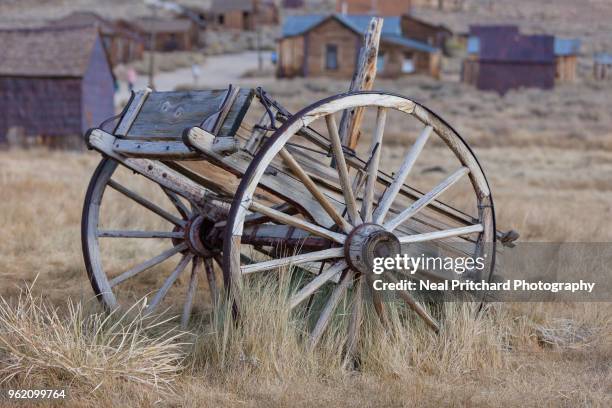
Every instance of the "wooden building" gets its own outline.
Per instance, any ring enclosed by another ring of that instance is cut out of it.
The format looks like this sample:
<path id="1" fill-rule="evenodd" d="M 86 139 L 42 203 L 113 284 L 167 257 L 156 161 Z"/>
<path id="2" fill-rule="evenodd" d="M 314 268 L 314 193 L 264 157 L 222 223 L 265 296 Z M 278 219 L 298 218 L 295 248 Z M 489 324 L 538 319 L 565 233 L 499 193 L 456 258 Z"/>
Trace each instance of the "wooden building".
<path id="1" fill-rule="evenodd" d="M 105 47 L 108 53 L 112 65 L 114 66 L 120 63 L 126 63 L 143 58 L 144 45 L 143 38 L 136 32 L 126 27 L 121 27 L 117 24 L 103 18 L 96 13 L 82 11 L 84 12 L 74 12 L 50 23 L 52 26 L 63 27 L 85 27 L 89 26 L 96 27 L 100 32 Z"/>
<path id="2" fill-rule="evenodd" d="M 409 13 L 411 6 L 411 0 L 336 0 L 336 12 L 349 15 L 364 14 L 383 16 L 398 16 Z"/>
<path id="3" fill-rule="evenodd" d="M 460 11 L 465 10 L 466 2 L 465 0 L 410 0 L 412 6 L 415 7 L 435 9 L 443 11 Z M 397 1 L 401 2 L 404 0 L 399 0 Z"/>
<path id="4" fill-rule="evenodd" d="M 50 28 L 11 30 L 0 30 L 0 43 L 2 47 L 2 57 L 0 61 L 0 141 L 6 141 L 6 135 L 18 129 L 31 139 L 36 139 L 49 146 L 64 147 L 85 147 L 80 135 L 89 128 L 96 126 L 114 114 L 114 78 L 108 57 L 97 29 L 92 27 L 69 28 L 54 27 Z"/>
<path id="5" fill-rule="evenodd" d="M 594 60 L 593 75 L 596 80 L 606 80 L 612 78 L 612 54 L 599 53 L 594 56 Z"/>
<path id="6" fill-rule="evenodd" d="M 518 27 L 513 25 L 505 26 L 471 26 L 466 49 L 469 57 L 464 61 L 462 75 L 463 81 L 476 86 L 480 89 L 493 89 L 503 94 L 509 89 L 521 87 L 537 87 L 545 89 L 553 88 L 555 80 L 562 82 L 570 82 L 575 81 L 577 68 L 577 57 L 580 47 L 580 39 L 567 39 L 544 35 L 536 35 L 528 36 L 520 34 Z"/>
<path id="7" fill-rule="evenodd" d="M 304 7 L 304 0 L 282 0 L 282 5 L 283 9 L 299 9 Z"/>
<path id="8" fill-rule="evenodd" d="M 323 76 L 339 78 L 351 78 L 354 71 L 360 48 L 371 17 L 364 15 L 349 15 L 336 14 L 327 16 L 315 15 L 288 16 L 283 26 L 283 34 L 278 44 L 277 77 L 293 77 L 297 76 L 310 77 Z M 422 73 L 439 78 L 441 58 L 439 48 L 402 36 L 400 17 L 387 17 L 384 22 L 381 35 L 378 63 L 378 76 L 392 78 L 415 73 Z"/>
<path id="9" fill-rule="evenodd" d="M 213 0 L 208 15 L 208 27 L 212 29 L 223 30 L 250 31 L 254 31 L 257 26 L 264 26 L 277 25 L 279 22 L 279 10 L 274 1 L 270 0 Z"/>
<path id="10" fill-rule="evenodd" d="M 452 30 L 442 25 L 437 25 L 418 18 L 409 14 L 404 14 L 401 18 L 401 26 L 403 35 L 407 37 L 430 45 L 444 50 L 447 40 L 453 36 Z"/>
<path id="11" fill-rule="evenodd" d="M 559 81 L 564 82 L 575 82 L 577 75 L 577 57 L 579 53 L 581 43 L 579 39 L 568 39 L 555 37 L 554 48 L 556 72 L 555 78 Z"/>
<path id="12" fill-rule="evenodd" d="M 156 18 L 148 17 L 128 21 L 122 20 L 119 24 L 123 27 L 128 27 L 139 33 L 144 40 L 145 49 L 164 52 L 177 51 L 189 51 L 195 48 L 198 44 L 199 31 L 197 26 L 191 19 L 185 18 Z M 151 44 L 153 36 L 155 44 Z"/>

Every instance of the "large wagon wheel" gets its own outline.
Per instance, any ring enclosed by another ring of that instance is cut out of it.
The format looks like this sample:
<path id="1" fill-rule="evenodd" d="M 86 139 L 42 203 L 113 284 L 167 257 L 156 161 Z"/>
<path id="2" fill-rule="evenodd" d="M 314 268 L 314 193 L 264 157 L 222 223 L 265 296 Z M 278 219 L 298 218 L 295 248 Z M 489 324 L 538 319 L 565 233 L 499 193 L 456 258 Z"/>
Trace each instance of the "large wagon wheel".
<path id="1" fill-rule="evenodd" d="M 220 263 L 220 252 L 204 247 L 202 242 L 209 226 L 202 210 L 148 179 L 130 171 L 110 158 L 104 158 L 99 164 L 90 182 L 85 199 L 82 220 L 82 244 L 86 269 L 95 294 L 107 310 L 129 306 L 142 299 L 147 298 L 145 313 L 165 310 L 180 305 L 182 316 L 181 323 L 183 327 L 187 325 L 195 303 L 201 301 L 202 297 L 197 295 L 198 276 L 206 274 L 212 302 L 216 302 L 218 290 L 213 265 L 215 257 Z M 185 272 L 191 262 L 191 273 L 187 279 L 182 279 Z"/>
<path id="2" fill-rule="evenodd" d="M 288 301 L 291 309 L 311 303 L 305 301 L 318 293 L 324 306 L 317 309 L 310 337 L 311 346 L 316 345 L 349 291 L 352 297 L 347 348 L 350 353 L 355 346 L 362 320 L 363 301 L 370 299 L 383 324 L 386 318 L 385 305 L 379 293 L 372 291 L 371 296 L 363 296 L 363 290 L 374 278 L 371 267 L 373 257 L 419 252 L 423 246 L 439 253 L 485 257 L 486 264 L 477 279 L 490 279 L 494 263 L 495 245 L 495 227 L 493 203 L 486 178 L 474 155 L 462 138 L 439 117 L 421 105 L 401 96 L 375 92 L 363 92 L 335 96 L 316 103 L 294 115 L 276 132 L 254 158 L 240 184 L 231 208 L 224 240 L 224 275 L 226 288 L 231 288 L 239 303 L 243 278 L 254 273 L 279 273 L 279 268 L 317 262 L 323 265 L 320 272 L 298 289 Z M 240 258 L 245 218 L 254 213 L 264 214 L 279 224 L 301 229 L 328 242 L 327 248 L 254 263 L 246 263 Z M 255 192 L 264 186 L 262 179 L 271 175 L 271 168 L 287 172 L 300 181 L 330 220 L 326 225 L 297 216 L 287 216 L 274 211 L 258 202 Z M 354 153 L 341 145 L 336 116 L 343 111 L 362 108 L 373 119 L 372 143 L 361 142 Z M 399 166 L 387 172 L 380 169 L 388 164 L 397 146 L 385 149 L 385 129 L 392 117 L 401 121 L 398 128 L 404 138 L 411 127 L 422 130 L 415 141 L 400 158 Z M 435 144 L 437 138 L 438 146 L 433 160 L 446 151 L 457 166 L 448 176 L 440 177 L 438 163 L 428 163 L 435 171 L 416 173 L 413 169 L 425 145 Z M 439 321 L 407 291 L 398 291 L 397 296 L 433 329 L 439 331 Z M 331 152 L 327 169 L 336 168 L 336 189 L 330 188 L 334 181 L 316 174 L 303 153 L 307 150 L 314 159 Z M 458 197 L 469 198 L 465 211 L 456 210 L 451 192 L 459 185 L 463 185 L 468 194 Z M 438 179 L 430 187 L 419 190 L 407 186 L 437 174 Z M 400 275 L 386 272 L 382 278 L 393 283 Z M 313 154 L 313 139 L 322 155 Z"/>

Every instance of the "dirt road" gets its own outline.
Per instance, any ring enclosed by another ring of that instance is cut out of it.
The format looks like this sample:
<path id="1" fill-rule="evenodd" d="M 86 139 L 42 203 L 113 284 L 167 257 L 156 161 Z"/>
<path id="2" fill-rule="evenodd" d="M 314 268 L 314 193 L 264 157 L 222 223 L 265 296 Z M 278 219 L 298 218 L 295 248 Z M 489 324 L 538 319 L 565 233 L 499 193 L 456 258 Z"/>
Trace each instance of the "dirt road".
<path id="1" fill-rule="evenodd" d="M 206 58 L 206 62 L 201 67 L 201 74 L 195 87 L 204 89 L 209 88 L 225 88 L 228 84 L 233 83 L 241 82 L 240 79 L 245 72 L 257 69 L 258 65 L 257 51 L 248 51 L 248 52 L 210 56 Z M 193 86 L 195 83 L 192 69 L 188 67 L 169 72 L 163 72 L 157 73 L 154 79 L 156 91 L 173 91 L 177 86 L 184 85 L 188 85 Z M 129 94 L 126 83 L 121 82 L 119 91 L 116 94 L 116 102 L 119 104 L 129 98 Z M 264 70 L 268 70 L 272 69 L 271 58 L 271 53 L 268 51 L 262 53 Z M 147 76 L 142 75 L 137 79 L 135 89 L 142 89 L 148 85 L 148 80 Z"/>

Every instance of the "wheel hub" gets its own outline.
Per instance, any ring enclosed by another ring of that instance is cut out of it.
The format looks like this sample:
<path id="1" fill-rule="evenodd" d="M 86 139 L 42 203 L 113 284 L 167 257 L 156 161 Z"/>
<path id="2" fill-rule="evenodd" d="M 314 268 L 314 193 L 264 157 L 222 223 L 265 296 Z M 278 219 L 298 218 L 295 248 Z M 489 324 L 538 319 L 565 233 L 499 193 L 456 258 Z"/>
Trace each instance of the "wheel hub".
<path id="1" fill-rule="evenodd" d="M 202 215 L 198 215 L 188 221 L 188 222 L 184 229 L 185 237 L 185 241 L 192 252 L 200 256 L 210 256 L 211 248 L 206 245 L 207 237 L 214 225 L 214 221 Z"/>
<path id="2" fill-rule="evenodd" d="M 401 252 L 401 245 L 398 238 L 392 233 L 388 231 L 381 226 L 376 224 L 366 223 L 357 227 L 351 232 L 346 241 L 344 246 L 346 259 L 348 263 L 353 269 L 362 273 L 372 273 L 375 258 L 384 257 L 394 257 Z"/>

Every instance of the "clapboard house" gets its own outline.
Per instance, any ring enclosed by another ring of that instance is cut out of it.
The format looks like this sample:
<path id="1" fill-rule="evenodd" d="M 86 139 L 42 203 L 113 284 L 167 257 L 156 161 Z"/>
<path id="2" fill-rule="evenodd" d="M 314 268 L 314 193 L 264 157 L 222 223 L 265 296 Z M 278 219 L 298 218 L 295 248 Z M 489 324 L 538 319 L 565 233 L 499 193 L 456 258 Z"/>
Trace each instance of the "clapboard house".
<path id="1" fill-rule="evenodd" d="M 59 27 L 94 27 L 98 29 L 105 47 L 107 51 L 112 65 L 114 66 L 120 63 L 127 63 L 132 61 L 141 59 L 143 57 L 144 45 L 143 38 L 136 32 L 126 27 L 122 27 L 115 23 L 108 20 L 93 12 L 81 11 L 74 12 L 52 22 L 51 25 Z"/>
<path id="2" fill-rule="evenodd" d="M 594 55 L 593 75 L 596 80 L 606 80 L 612 78 L 612 54 L 604 53 L 598 53 Z"/>
<path id="3" fill-rule="evenodd" d="M 494 90 L 504 95 L 508 90 L 524 87 L 532 87 L 544 89 L 553 89 L 556 80 L 565 82 L 574 81 L 576 77 L 577 57 L 580 47 L 580 40 L 557 38 L 550 35 L 524 35 L 520 33 L 518 26 L 471 26 L 467 43 L 467 55 L 462 68 L 462 80 L 482 90 Z"/>
<path id="4" fill-rule="evenodd" d="M 0 30 L 0 43 L 2 47 L 2 57 L 0 61 L 0 142 L 5 142 L 8 134 L 18 134 L 52 147 L 83 147 L 81 136 L 87 129 L 98 125 L 105 119 L 114 114 L 114 79 L 108 57 L 97 29 L 92 27 L 69 28 L 53 27 L 49 28 L 10 30 Z"/>
<path id="5" fill-rule="evenodd" d="M 367 15 L 354 15 L 334 14 L 332 15 L 303 15 L 287 16 L 283 24 L 282 37 L 278 43 L 277 77 L 320 77 L 349 78 L 353 75 L 364 35 L 372 17 Z M 400 16 L 385 18 L 381 34 L 377 71 L 377 75 L 381 77 L 393 78 L 416 73 L 429 75 L 438 79 L 440 72 L 440 50 L 434 46 L 403 36 Z"/>
<path id="6" fill-rule="evenodd" d="M 138 33 L 144 39 L 145 50 L 152 50 L 161 52 L 182 51 L 191 51 L 198 45 L 199 37 L 199 31 L 198 27 L 191 19 L 185 18 L 157 17 L 144 17 L 128 21 L 122 20 L 119 22 L 120 26 L 128 28 Z"/>
<path id="7" fill-rule="evenodd" d="M 577 58 L 580 51 L 581 41 L 578 39 L 563 38 L 555 37 L 554 48 L 556 72 L 556 76 L 555 77 L 557 81 L 566 82 L 572 82 L 576 80 L 577 74 Z"/>
<path id="8" fill-rule="evenodd" d="M 447 41 L 453 36 L 453 32 L 445 26 L 440 24 L 435 24 L 416 17 L 409 14 L 404 14 L 401 18 L 401 27 L 403 35 L 409 38 L 414 39 L 441 49 L 444 50 Z"/>
<path id="9" fill-rule="evenodd" d="M 411 0 L 336 0 L 336 12 L 344 14 L 367 14 L 381 16 L 397 16 L 409 13 L 411 6 Z"/>
<path id="10" fill-rule="evenodd" d="M 279 22 L 279 11 L 275 1 L 269 0 L 212 0 L 207 21 L 207 27 L 215 30 L 254 31 L 259 26 L 264 26 L 277 25 Z"/>

